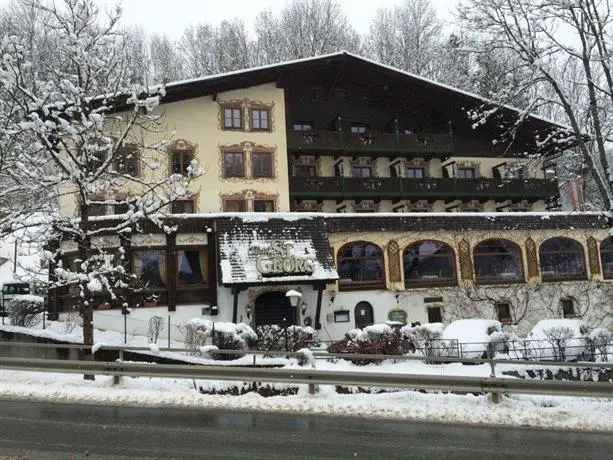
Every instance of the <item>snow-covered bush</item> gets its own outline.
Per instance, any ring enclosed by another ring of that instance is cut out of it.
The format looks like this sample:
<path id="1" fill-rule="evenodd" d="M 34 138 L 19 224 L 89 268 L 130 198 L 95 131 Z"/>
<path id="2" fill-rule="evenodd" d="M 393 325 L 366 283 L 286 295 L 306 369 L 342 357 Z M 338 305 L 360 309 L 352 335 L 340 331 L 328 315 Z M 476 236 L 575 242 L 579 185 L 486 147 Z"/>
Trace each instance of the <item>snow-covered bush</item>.
<path id="1" fill-rule="evenodd" d="M 608 361 L 612 358 L 609 356 L 613 351 L 613 332 L 603 328 L 596 328 L 590 333 L 589 338 L 596 359 L 600 361 Z"/>
<path id="2" fill-rule="evenodd" d="M 428 357 L 447 355 L 447 344 L 440 339 L 445 326 L 441 323 L 428 323 L 428 324 L 412 326 L 413 325 L 407 325 L 400 329 L 401 334 L 402 334 L 413 343 L 415 353 Z"/>
<path id="3" fill-rule="evenodd" d="M 588 331 L 582 320 L 572 319 L 550 319 L 539 321 L 528 335 L 526 340 L 529 341 L 530 356 L 536 359 L 545 359 L 561 361 L 572 360 L 586 360 L 593 359 L 588 337 Z"/>
<path id="4" fill-rule="evenodd" d="M 74 306 L 65 314 L 64 321 L 64 329 L 66 333 L 70 333 L 78 326 L 82 327 L 82 318 L 79 312 L 78 307 Z"/>
<path id="5" fill-rule="evenodd" d="M 353 329 L 347 332 L 344 339 L 334 343 L 328 347 L 328 352 L 333 353 L 362 354 L 397 355 L 402 355 L 416 348 L 410 338 L 397 329 L 394 329 L 386 324 L 375 324 L 361 329 Z M 351 360 L 357 364 L 368 364 L 376 361 L 364 359 L 358 360 Z"/>
<path id="6" fill-rule="evenodd" d="M 287 328 L 283 328 L 277 325 L 263 325 L 257 327 L 256 331 L 258 338 L 257 349 L 264 351 L 295 351 L 304 348 L 308 348 L 313 346 L 319 344 L 319 340 L 317 332 L 311 327 L 291 326 Z"/>
<path id="7" fill-rule="evenodd" d="M 33 295 L 16 295 L 7 302 L 7 312 L 12 324 L 17 326 L 28 327 L 32 327 L 38 324 L 41 320 L 40 314 L 44 312 L 44 299 L 41 297 Z"/>
<path id="8" fill-rule="evenodd" d="M 164 324 L 163 317 L 159 315 L 154 315 L 149 319 L 148 326 L 148 335 L 150 343 L 157 343 L 158 338 L 161 332 L 164 328 Z"/>
<path id="9" fill-rule="evenodd" d="M 251 327 L 243 323 L 215 322 L 198 318 L 193 318 L 179 326 L 179 331 L 184 335 L 185 347 L 200 350 L 210 340 L 212 345 L 216 346 L 220 350 L 246 350 L 256 342 L 258 338 Z M 212 353 L 214 359 L 234 359 L 240 355 L 230 355 L 216 354 Z"/>

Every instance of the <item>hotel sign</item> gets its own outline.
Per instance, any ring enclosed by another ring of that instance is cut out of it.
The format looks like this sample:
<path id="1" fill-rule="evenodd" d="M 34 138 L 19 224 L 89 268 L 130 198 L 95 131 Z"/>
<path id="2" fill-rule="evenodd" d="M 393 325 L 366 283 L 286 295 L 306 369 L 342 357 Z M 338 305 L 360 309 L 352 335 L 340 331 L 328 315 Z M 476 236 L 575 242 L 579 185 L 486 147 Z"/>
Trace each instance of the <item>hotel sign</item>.
<path id="1" fill-rule="evenodd" d="M 256 270 L 265 276 L 311 275 L 314 270 L 314 259 L 309 257 L 301 257 L 294 254 L 292 243 L 285 243 L 281 241 L 274 241 L 267 247 L 251 246 L 248 253 L 256 258 Z"/>

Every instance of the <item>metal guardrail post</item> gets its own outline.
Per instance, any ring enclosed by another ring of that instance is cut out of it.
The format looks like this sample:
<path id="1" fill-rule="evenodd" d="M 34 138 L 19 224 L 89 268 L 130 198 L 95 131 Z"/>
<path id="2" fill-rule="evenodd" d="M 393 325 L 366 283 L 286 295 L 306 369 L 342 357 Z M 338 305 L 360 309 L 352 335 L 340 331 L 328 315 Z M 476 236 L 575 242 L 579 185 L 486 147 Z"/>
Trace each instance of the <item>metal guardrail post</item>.
<path id="1" fill-rule="evenodd" d="M 122 363 L 124 359 L 124 352 L 121 348 L 119 351 L 119 356 L 117 361 L 118 363 Z M 119 375 L 114 375 L 113 378 L 113 384 L 116 385 L 120 383 L 120 380 L 121 376 Z"/>
<path id="2" fill-rule="evenodd" d="M 496 404 L 500 403 L 500 393 L 496 391 L 492 391 L 491 394 L 491 399 L 492 403 Z M 493 359 L 489 359 L 490 369 L 491 372 L 490 377 L 495 379 L 496 378 L 495 369 L 495 362 Z"/>

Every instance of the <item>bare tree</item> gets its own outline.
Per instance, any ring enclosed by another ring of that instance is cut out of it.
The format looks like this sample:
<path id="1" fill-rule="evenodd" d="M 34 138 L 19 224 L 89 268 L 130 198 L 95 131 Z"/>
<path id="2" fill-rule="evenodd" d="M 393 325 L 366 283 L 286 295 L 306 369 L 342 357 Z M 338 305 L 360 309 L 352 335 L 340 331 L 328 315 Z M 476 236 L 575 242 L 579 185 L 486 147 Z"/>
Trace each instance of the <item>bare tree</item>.
<path id="1" fill-rule="evenodd" d="M 0 234 L 15 233 L 47 246 L 45 257 L 50 266 L 51 287 L 70 286 L 78 291 L 78 306 L 84 318 L 84 344 L 93 344 L 93 295 L 101 291 L 115 297 L 115 291 L 136 284 L 135 276 L 126 271 L 124 253 L 106 249 L 94 240 L 97 235 L 125 233 L 126 229 L 138 229 L 138 222 L 147 219 L 162 226 L 160 215 L 171 201 L 184 194 L 191 180 L 202 172 L 195 162 L 186 165 L 184 175 L 160 169 L 156 151 L 164 145 L 164 124 L 156 109 L 164 90 L 149 91 L 143 86 L 131 85 L 124 36 L 118 28 L 119 9 L 102 18 L 93 0 L 64 0 L 59 4 L 47 4 L 40 0 L 23 0 L 23 4 L 33 8 L 40 23 L 36 26 L 49 35 L 55 50 L 40 66 L 41 79 L 30 76 L 31 64 L 27 46 L 28 35 L 16 33 L 0 42 L 0 90 L 12 104 L 5 122 L 0 128 L 0 138 L 8 139 L 11 173 L 1 185 L 0 195 L 17 192 L 34 194 L 39 190 L 49 191 L 28 210 L 18 203 L 6 203 L 0 222 Z M 67 194 L 77 202 L 77 217 L 50 211 L 50 201 L 55 193 Z M 61 238 L 77 243 L 78 255 L 74 265 L 64 265 L 58 242 Z M 94 221 L 95 207 L 114 206 L 121 210 L 117 219 Z"/>
<path id="2" fill-rule="evenodd" d="M 433 55 L 439 43 L 442 25 L 430 0 L 405 0 L 404 2 L 389 9 L 384 8 L 377 10 L 376 14 L 370 25 L 370 31 L 366 39 L 366 48 L 369 55 L 377 61 L 405 70 L 429 77 L 433 72 Z"/>
<path id="3" fill-rule="evenodd" d="M 345 13 L 337 0 L 293 0 L 276 16 L 269 11 L 261 12 L 256 19 L 257 52 L 259 63 L 264 64 L 321 55 L 341 50 L 355 51 L 359 50 L 360 42 L 360 36 L 351 26 Z"/>
<path id="4" fill-rule="evenodd" d="M 184 72 L 181 60 L 177 59 L 178 51 L 178 47 L 175 42 L 164 35 L 156 34 L 151 36 L 149 44 L 152 68 L 154 81 L 160 83 L 167 83 L 173 81 L 178 81 L 184 77 Z"/>
<path id="5" fill-rule="evenodd" d="M 613 191 L 609 175 L 611 159 L 606 144 L 611 138 L 611 108 L 613 100 L 613 73 L 611 69 L 611 53 L 610 34 L 613 23 L 609 2 L 604 0 L 570 0 L 562 2 L 550 0 L 465 0 L 459 10 L 463 24 L 482 35 L 484 51 L 501 49 L 513 55 L 525 76 L 521 81 L 507 86 L 497 99 L 502 103 L 522 93 L 528 94 L 531 99 L 524 112 L 520 113 L 515 127 L 520 125 L 528 113 L 554 115 L 557 121 L 568 125 L 568 129 L 561 129 L 558 134 L 575 145 L 587 170 L 591 171 L 605 208 L 610 211 L 613 203 Z M 539 144 L 544 145 L 552 139 L 538 139 Z M 486 113 L 491 114 L 495 112 L 489 107 Z"/>

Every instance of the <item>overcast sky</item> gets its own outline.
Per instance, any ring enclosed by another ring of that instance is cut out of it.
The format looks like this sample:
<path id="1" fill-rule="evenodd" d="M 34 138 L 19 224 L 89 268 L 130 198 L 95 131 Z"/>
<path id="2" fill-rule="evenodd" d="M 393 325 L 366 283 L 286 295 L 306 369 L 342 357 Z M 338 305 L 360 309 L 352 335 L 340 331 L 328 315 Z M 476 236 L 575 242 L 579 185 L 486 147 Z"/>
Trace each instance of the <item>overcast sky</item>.
<path id="1" fill-rule="evenodd" d="M 248 25 L 252 24 L 255 17 L 259 11 L 270 8 L 274 11 L 282 9 L 286 4 L 288 0 L 135 0 L 124 0 L 120 2 L 115 0 L 97 0 L 99 4 L 111 6 L 120 3 L 123 7 L 123 21 L 127 24 L 140 24 L 146 31 L 164 33 L 174 38 L 178 37 L 189 23 L 206 22 L 217 23 L 224 19 L 239 17 Z M 367 32 L 369 22 L 379 7 L 389 7 L 402 1 L 398 0 L 339 0 L 348 15 L 353 26 L 360 32 Z M 436 7 L 441 18 L 447 21 L 451 19 L 450 11 L 458 0 L 432 0 L 432 4 Z M 0 5 L 6 5 L 10 0 L 0 0 Z"/>

